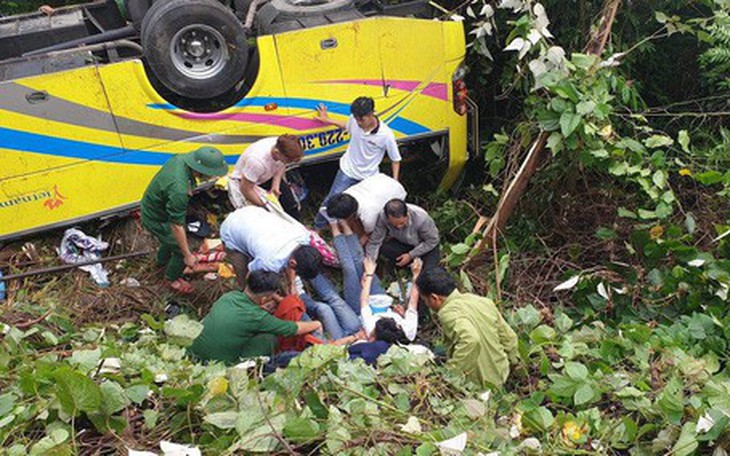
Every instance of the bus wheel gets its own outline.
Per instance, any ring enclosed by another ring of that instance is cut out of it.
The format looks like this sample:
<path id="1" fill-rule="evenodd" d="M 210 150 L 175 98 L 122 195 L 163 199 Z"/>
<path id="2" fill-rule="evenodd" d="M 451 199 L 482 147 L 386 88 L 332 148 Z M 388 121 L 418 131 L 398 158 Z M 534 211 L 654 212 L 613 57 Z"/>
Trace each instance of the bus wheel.
<path id="1" fill-rule="evenodd" d="M 168 0 L 154 2 L 143 18 L 141 30 L 141 40 L 147 65 L 161 83 L 171 91 L 183 96 L 198 99 L 215 97 L 233 88 L 243 77 L 247 65 L 248 47 L 243 26 L 230 10 L 215 0 Z"/>

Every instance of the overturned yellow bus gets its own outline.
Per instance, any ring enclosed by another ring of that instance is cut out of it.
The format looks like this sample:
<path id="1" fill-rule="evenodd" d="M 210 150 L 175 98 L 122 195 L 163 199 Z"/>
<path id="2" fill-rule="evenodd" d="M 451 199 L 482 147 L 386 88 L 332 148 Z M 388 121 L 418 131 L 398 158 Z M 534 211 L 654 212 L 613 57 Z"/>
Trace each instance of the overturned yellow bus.
<path id="1" fill-rule="evenodd" d="M 212 0 L 125 1 L 119 9 L 118 2 L 104 1 L 59 9 L 49 16 L 42 13 L 0 18 L 0 241 L 89 219 L 128 211 L 136 206 L 153 175 L 171 155 L 186 152 L 203 145 L 213 145 L 223 151 L 231 165 L 248 144 L 262 137 L 291 133 L 299 137 L 306 154 L 301 165 L 334 158 L 345 151 L 348 139 L 345 133 L 314 121 L 315 106 L 324 102 L 333 115 L 347 116 L 350 100 L 360 95 L 374 97 L 378 114 L 393 129 L 402 145 L 421 144 L 413 154 L 427 154 L 443 167 L 441 186 L 450 186 L 459 175 L 467 157 L 467 99 L 463 82 L 464 34 L 461 23 L 430 19 L 427 4 L 419 0 L 395 5 L 371 1 L 236 0 L 232 9 Z"/>

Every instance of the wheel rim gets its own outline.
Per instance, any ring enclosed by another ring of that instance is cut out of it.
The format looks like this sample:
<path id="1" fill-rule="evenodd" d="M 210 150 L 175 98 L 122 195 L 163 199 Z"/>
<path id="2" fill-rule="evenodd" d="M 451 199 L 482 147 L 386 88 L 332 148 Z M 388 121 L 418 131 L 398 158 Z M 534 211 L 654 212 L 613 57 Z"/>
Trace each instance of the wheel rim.
<path id="1" fill-rule="evenodd" d="M 225 39 L 220 32 L 209 26 L 202 24 L 195 24 L 185 27 L 176 33 L 171 42 L 170 52 L 173 64 L 178 71 L 187 77 L 199 80 L 211 78 L 222 71 L 229 57 Z"/>

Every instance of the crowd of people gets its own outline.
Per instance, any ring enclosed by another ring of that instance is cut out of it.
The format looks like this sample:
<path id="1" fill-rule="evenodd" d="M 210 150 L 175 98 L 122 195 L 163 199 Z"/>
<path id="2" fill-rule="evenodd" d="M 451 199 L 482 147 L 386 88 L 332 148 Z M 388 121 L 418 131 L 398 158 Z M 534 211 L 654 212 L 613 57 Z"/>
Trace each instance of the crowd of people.
<path id="1" fill-rule="evenodd" d="M 407 191 L 399 181 L 401 156 L 392 131 L 377 117 L 373 99 L 359 96 L 350 106 L 351 114 L 347 122 L 329 117 L 325 105 L 318 106 L 316 120 L 345 129 L 351 138 L 331 187 L 316 215 L 313 230 L 302 224 L 299 204 L 285 178 L 286 166 L 300 161 L 304 154 L 297 137 L 289 135 L 262 139 L 250 145 L 239 157 L 228 179 L 227 190 L 233 209 L 219 228 L 228 261 L 235 271 L 237 289 L 220 296 L 203 320 L 203 330 L 189 349 L 191 356 L 203 362 L 237 363 L 244 358 L 267 356 L 275 366 L 282 366 L 310 345 L 327 343 L 347 346 L 351 358 L 361 358 L 371 365 L 395 343 L 407 347 L 418 337 L 419 313 L 433 312 L 443 328 L 448 365 L 482 386 L 501 386 L 517 356 L 517 338 L 491 299 L 459 292 L 454 278 L 440 265 L 439 229 L 426 210 L 407 201 Z M 164 270 L 166 283 L 176 293 L 192 293 L 193 285 L 182 277 L 185 266 L 194 267 L 197 260 L 186 239 L 185 224 L 187 206 L 197 180 L 229 174 L 223 155 L 216 148 L 206 147 L 171 158 L 160 170 L 148 186 L 141 203 L 142 225 L 161 242 L 156 261 Z M 379 261 L 397 269 L 410 268 L 411 284 L 401 304 L 385 292 L 376 273 Z M 325 273 L 323 265 L 340 267 L 343 289 L 339 290 Z M 379 173 L 380 165 L 387 153 L 391 164 L 391 176 Z M 326 243 L 320 235 L 327 227 L 331 234 L 331 244 Z"/>

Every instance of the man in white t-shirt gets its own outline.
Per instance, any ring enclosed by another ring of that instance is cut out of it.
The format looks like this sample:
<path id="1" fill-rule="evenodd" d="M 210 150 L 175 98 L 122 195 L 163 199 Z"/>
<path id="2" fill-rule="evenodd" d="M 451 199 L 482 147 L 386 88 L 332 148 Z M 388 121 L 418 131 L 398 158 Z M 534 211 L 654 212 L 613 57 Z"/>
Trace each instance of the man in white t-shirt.
<path id="1" fill-rule="evenodd" d="M 277 137 L 270 137 L 259 140 L 248 146 L 238 159 L 230 176 L 228 185 L 229 199 L 235 208 L 240 208 L 246 205 L 264 206 L 266 202 L 262 199 L 260 186 L 267 188 L 278 198 L 284 210 L 295 219 L 300 220 L 300 211 L 298 202 L 284 178 L 287 165 L 300 161 L 303 156 L 303 151 L 296 136 L 287 134 Z"/>
<path id="2" fill-rule="evenodd" d="M 220 235 L 227 252 L 227 259 L 234 267 L 237 283 L 242 290 L 246 287 L 245 279 L 250 271 L 262 270 L 285 273 L 292 282 L 299 277 L 310 285 L 320 300 L 316 300 L 302 289 L 298 292 L 310 315 L 323 323 L 325 330 L 332 339 L 339 339 L 357 332 L 361 326 L 359 318 L 349 305 L 340 297 L 334 285 L 321 271 L 322 257 L 318 250 L 310 245 L 310 234 L 306 227 L 297 221 L 288 220 L 273 212 L 249 205 L 234 211 L 227 216 L 220 228 Z"/>
<path id="3" fill-rule="evenodd" d="M 363 180 L 378 173 L 380 164 L 386 153 L 390 159 L 393 179 L 398 180 L 400 167 L 401 156 L 392 130 L 375 115 L 374 100 L 369 97 L 359 97 L 353 101 L 350 107 L 351 115 L 347 122 L 329 117 L 325 105 L 320 104 L 316 119 L 324 123 L 346 129 L 350 136 L 350 140 L 346 153 L 340 158 L 339 168 L 328 194 L 325 198 L 313 224 L 318 230 L 327 226 L 329 222 L 326 216 L 325 207 L 330 198 Z"/>
<path id="4" fill-rule="evenodd" d="M 374 230 L 378 217 L 386 203 L 395 198 L 403 200 L 407 197 L 407 192 L 401 183 L 385 174 L 379 173 L 358 183 L 341 193 L 332 196 L 326 206 L 326 215 L 333 219 L 346 220 L 353 229 L 359 236 L 368 235 Z"/>

